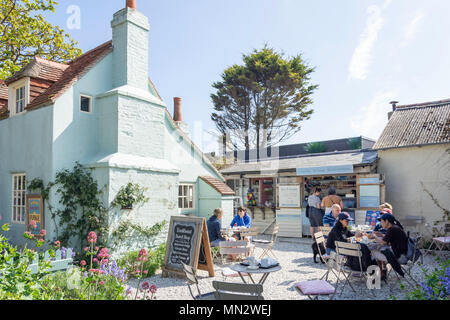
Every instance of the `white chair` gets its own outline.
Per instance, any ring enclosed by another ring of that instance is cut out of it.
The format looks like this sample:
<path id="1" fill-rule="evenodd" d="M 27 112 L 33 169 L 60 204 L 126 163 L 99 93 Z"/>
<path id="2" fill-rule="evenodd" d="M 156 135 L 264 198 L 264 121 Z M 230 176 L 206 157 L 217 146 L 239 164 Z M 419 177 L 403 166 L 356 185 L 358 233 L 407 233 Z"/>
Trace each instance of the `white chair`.
<path id="1" fill-rule="evenodd" d="M 279 228 L 278 224 L 275 224 L 270 240 L 256 239 L 251 240 L 253 245 L 254 243 L 255 248 L 261 248 L 263 251 L 259 257 L 257 258 L 261 259 L 265 256 L 269 256 L 269 253 L 271 253 L 273 257 L 277 260 L 278 260 L 277 256 L 274 253 L 272 249 L 276 242 Z"/>

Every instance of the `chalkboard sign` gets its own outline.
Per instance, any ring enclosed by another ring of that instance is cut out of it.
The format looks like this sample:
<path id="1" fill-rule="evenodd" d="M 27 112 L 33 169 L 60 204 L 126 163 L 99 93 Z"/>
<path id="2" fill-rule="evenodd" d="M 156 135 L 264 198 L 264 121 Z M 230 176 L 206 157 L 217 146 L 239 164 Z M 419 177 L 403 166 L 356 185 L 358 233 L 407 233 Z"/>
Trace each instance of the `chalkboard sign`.
<path id="1" fill-rule="evenodd" d="M 166 277 L 170 273 L 183 274 L 183 270 L 181 262 L 191 266 L 194 270 L 200 269 L 208 271 L 210 276 L 214 276 L 214 272 L 206 222 L 204 218 L 177 216 L 172 216 L 170 222 L 168 238 L 166 249 L 165 262 L 163 270 L 163 276 Z"/>

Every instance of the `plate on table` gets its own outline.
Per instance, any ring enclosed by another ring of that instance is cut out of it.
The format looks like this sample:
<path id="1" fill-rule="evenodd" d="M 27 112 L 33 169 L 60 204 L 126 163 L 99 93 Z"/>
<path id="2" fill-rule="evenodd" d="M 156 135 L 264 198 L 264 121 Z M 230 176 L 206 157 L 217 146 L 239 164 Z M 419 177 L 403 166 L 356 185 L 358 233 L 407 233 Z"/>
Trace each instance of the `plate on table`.
<path id="1" fill-rule="evenodd" d="M 264 269 L 268 269 L 273 268 L 279 266 L 279 263 L 278 263 L 265 267 L 261 266 L 258 268 Z"/>
<path id="2" fill-rule="evenodd" d="M 260 266 L 258 265 L 249 265 L 247 268 L 247 269 L 252 270 L 256 270 L 260 268 Z"/>

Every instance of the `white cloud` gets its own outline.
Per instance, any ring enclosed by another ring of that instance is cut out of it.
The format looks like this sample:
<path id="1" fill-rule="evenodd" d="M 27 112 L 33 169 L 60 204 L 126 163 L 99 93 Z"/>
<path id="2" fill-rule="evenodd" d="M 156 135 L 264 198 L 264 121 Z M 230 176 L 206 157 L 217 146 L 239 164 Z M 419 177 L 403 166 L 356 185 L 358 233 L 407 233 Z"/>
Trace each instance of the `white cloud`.
<path id="1" fill-rule="evenodd" d="M 359 43 L 354 52 L 349 67 L 349 79 L 355 78 L 356 79 L 363 80 L 367 77 L 373 58 L 373 49 L 378 37 L 378 35 L 384 24 L 384 19 L 382 15 L 382 11 L 388 8 L 392 0 L 386 0 L 381 7 L 374 5 L 367 8 L 368 17 L 365 30 L 361 35 Z"/>
<path id="2" fill-rule="evenodd" d="M 425 15 L 422 11 L 418 11 L 410 22 L 405 28 L 402 42 L 400 44 L 401 48 L 406 46 L 412 41 L 413 41 L 425 16 Z"/>
<path id="3" fill-rule="evenodd" d="M 397 96 L 397 90 L 391 90 L 389 91 L 384 91 L 378 92 L 368 104 L 360 108 L 355 116 L 350 119 L 352 129 L 354 130 L 357 135 L 362 135 L 374 139 L 378 139 L 388 120 L 387 116 L 388 112 L 392 111 L 392 107 L 389 103 Z"/>

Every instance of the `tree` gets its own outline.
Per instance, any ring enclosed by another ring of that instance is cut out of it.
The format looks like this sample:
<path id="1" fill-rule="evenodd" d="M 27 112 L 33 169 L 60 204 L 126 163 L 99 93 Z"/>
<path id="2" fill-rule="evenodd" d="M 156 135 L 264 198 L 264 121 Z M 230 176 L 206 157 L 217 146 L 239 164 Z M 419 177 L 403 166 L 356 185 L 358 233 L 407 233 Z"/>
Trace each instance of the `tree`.
<path id="1" fill-rule="evenodd" d="M 47 11 L 54 12 L 57 2 L 53 0 L 0 0 L 0 79 L 5 79 L 12 75 L 30 62 L 35 56 L 39 56 L 45 59 L 60 62 L 66 62 L 75 58 L 81 55 L 81 50 L 77 48 L 78 42 L 72 40 L 64 30 L 47 22 L 44 18 L 41 13 Z"/>
<path id="2" fill-rule="evenodd" d="M 211 95 L 215 111 L 211 117 L 219 131 L 223 134 L 228 134 L 235 148 L 243 145 L 246 151 L 255 146 L 259 158 L 259 149 L 276 145 L 301 130 L 301 122 L 309 118 L 314 111 L 309 108 L 312 103 L 311 97 L 314 91 L 319 86 L 310 84 L 310 74 L 315 70 L 305 64 L 300 55 L 287 59 L 273 49 L 266 46 L 260 50 L 254 50 L 250 55 L 243 55 L 243 65 L 234 65 L 223 72 L 221 81 L 214 83 L 213 87 L 218 91 Z"/>

